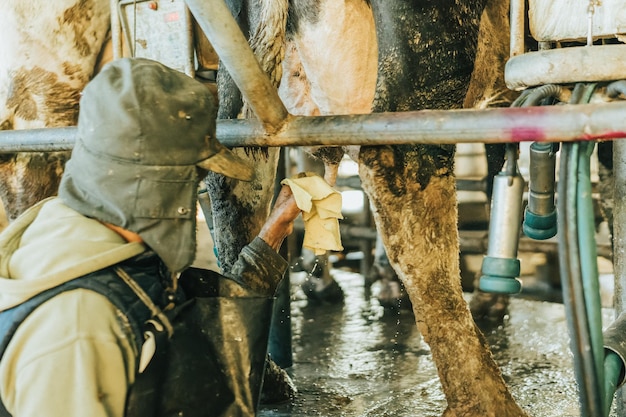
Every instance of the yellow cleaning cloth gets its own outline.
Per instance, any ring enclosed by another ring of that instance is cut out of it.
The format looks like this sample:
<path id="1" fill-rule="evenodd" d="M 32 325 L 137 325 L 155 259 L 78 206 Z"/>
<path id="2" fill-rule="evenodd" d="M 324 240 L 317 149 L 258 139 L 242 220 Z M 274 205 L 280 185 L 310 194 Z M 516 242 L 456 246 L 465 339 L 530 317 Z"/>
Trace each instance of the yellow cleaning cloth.
<path id="1" fill-rule="evenodd" d="M 327 250 L 339 251 L 343 250 L 340 236 L 338 219 L 344 218 L 341 213 L 342 203 L 342 195 L 336 191 L 322 178 L 317 174 L 306 172 L 285 180 L 280 183 L 288 185 L 291 189 L 298 207 L 302 210 L 305 230 L 303 247 L 311 250 L 317 255 L 323 255 Z"/>

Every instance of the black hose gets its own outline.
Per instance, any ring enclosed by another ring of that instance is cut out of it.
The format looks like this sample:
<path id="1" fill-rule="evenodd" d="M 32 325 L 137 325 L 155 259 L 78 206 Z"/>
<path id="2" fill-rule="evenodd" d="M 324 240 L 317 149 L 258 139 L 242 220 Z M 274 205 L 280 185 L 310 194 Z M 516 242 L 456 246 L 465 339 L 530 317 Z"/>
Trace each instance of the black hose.
<path id="1" fill-rule="evenodd" d="M 589 326 L 589 320 L 584 299 L 581 270 L 579 236 L 577 213 L 577 183 L 579 143 L 564 143 L 561 150 L 559 177 L 557 188 L 558 197 L 557 206 L 559 213 L 558 219 L 560 235 L 559 240 L 559 261 L 564 303 L 566 310 L 571 349 L 574 355 L 574 367 L 579 390 L 581 413 L 582 417 L 604 416 L 603 396 L 598 387 L 604 386 L 604 381 L 599 381 L 599 376 L 596 370 L 594 355 L 591 346 L 591 336 Z M 577 84 L 573 91 L 570 103 L 575 104 L 589 95 L 589 87 L 584 84 Z"/>
<path id="2" fill-rule="evenodd" d="M 561 93 L 563 87 L 553 84 L 549 84 L 547 85 L 543 85 L 532 90 L 528 96 L 524 100 L 522 107 L 535 106 L 540 104 L 544 99 L 551 98 L 557 98 Z"/>
<path id="3" fill-rule="evenodd" d="M 601 398 L 594 395 L 597 382 L 594 364 L 594 359 L 588 342 L 590 338 L 589 331 L 586 325 L 587 318 L 583 303 L 577 302 L 583 296 L 580 273 L 575 204 L 576 196 L 571 193 L 569 173 L 576 168 L 577 143 L 564 143 L 561 152 L 560 178 L 557 187 L 558 196 L 557 203 L 559 214 L 558 219 L 561 243 L 559 247 L 559 261 L 564 304 L 567 312 L 567 319 L 571 350 L 574 354 L 574 365 L 576 378 L 579 389 L 580 404 L 582 417 L 603 416 Z"/>

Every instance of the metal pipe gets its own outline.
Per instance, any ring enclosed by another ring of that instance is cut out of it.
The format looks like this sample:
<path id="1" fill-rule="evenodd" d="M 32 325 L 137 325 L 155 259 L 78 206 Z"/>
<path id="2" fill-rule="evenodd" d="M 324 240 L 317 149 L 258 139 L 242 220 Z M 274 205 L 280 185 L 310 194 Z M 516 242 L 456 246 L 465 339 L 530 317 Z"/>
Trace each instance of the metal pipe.
<path id="1" fill-rule="evenodd" d="M 550 214 L 555 211 L 554 199 L 555 183 L 554 172 L 556 164 L 556 149 L 550 144 L 539 144 L 535 142 L 531 146 L 531 163 L 534 169 L 531 169 L 530 176 L 530 185 L 529 206 L 535 214 L 545 215 Z M 538 174 L 552 174 L 550 175 L 536 175 Z"/>
<path id="2" fill-rule="evenodd" d="M 494 108 L 482 110 L 465 109 L 457 110 L 427 110 L 407 112 L 377 113 L 357 115 L 309 116 L 294 117 L 276 135 L 263 135 L 263 128 L 253 121 L 236 120 L 228 121 L 228 129 L 220 129 L 227 122 L 218 123 L 217 138 L 228 147 L 245 146 L 322 146 L 417 144 L 500 143 L 529 141 L 548 142 L 564 142 L 599 139 L 609 139 L 626 136 L 626 103 L 597 103 L 599 104 L 528 107 L 520 108 Z"/>
<path id="3" fill-rule="evenodd" d="M 488 256 L 499 258 L 512 259 L 517 258 L 519 238 L 519 232 L 521 221 L 524 184 L 523 178 L 516 169 L 514 175 L 509 175 L 504 171 L 498 174 L 494 180 L 490 225 L 489 236 L 489 245 Z"/>
<path id="4" fill-rule="evenodd" d="M 72 149 L 76 139 L 77 130 L 76 127 L 62 127 L 60 128 L 46 128 L 26 130 L 8 130 L 0 131 L 0 153 L 31 152 L 46 152 L 67 151 Z"/>
<path id="5" fill-rule="evenodd" d="M 535 239 L 542 240 L 550 238 L 556 235 L 557 231 L 557 216 L 555 204 L 555 183 L 556 153 L 558 149 L 558 144 L 542 143 L 535 142 L 530 147 L 530 175 L 528 199 L 528 204 L 525 210 L 523 226 L 524 234 Z"/>
<path id="6" fill-rule="evenodd" d="M 487 251 L 488 243 L 488 235 L 483 231 L 459 230 L 460 248 L 461 252 L 475 254 L 483 254 Z M 519 241 L 518 252 L 536 252 L 548 254 L 556 254 L 558 251 L 557 242 L 553 240 L 538 241 L 522 236 Z M 597 251 L 599 256 L 609 259 L 612 253 L 612 247 L 608 244 L 602 243 L 598 243 Z M 343 237 L 343 229 L 342 234 Z"/>
<path id="7" fill-rule="evenodd" d="M 121 24 L 119 18 L 119 0 L 110 0 L 111 30 L 112 45 L 113 59 L 117 59 L 123 57 L 122 34 Z"/>
<path id="8" fill-rule="evenodd" d="M 273 133 L 279 130 L 290 115 L 279 97 L 277 91 L 261 68 L 239 27 L 223 0 L 185 0 L 192 14 L 211 43 L 220 58 L 220 65 L 224 65 L 257 117 L 262 123 L 266 132 Z"/>
<path id="9" fill-rule="evenodd" d="M 188 75 L 193 78 L 195 77 L 195 69 L 194 62 L 195 56 L 194 45 L 193 22 L 192 16 L 190 11 L 188 7 L 184 6 L 184 11 L 183 15 L 185 30 L 186 28 L 185 39 L 186 54 L 185 57 L 186 59 L 184 65 L 185 70 L 184 72 Z"/>
<path id="10" fill-rule="evenodd" d="M 623 79 L 626 72 L 626 46 L 622 44 L 609 44 L 605 45 L 571 47 L 529 52 L 510 58 L 505 64 L 505 82 L 508 88 L 514 90 L 520 90 L 528 87 L 547 84 L 564 84 L 580 82 L 598 82 L 618 80 Z"/>
<path id="11" fill-rule="evenodd" d="M 615 292 L 615 310 L 616 318 L 626 311 L 626 140 L 618 140 L 613 143 L 614 190 L 614 219 L 613 246 L 614 254 L 613 258 L 614 266 Z M 618 415 L 626 415 L 626 393 L 623 388 L 620 388 L 615 402 Z"/>
<path id="12" fill-rule="evenodd" d="M 509 108 L 496 108 L 481 110 L 466 109 L 460 110 L 429 110 L 359 115 L 317 116 L 294 116 L 281 131 L 273 135 L 267 134 L 257 120 L 217 120 L 217 136 L 221 143 L 229 147 L 255 146 L 259 147 L 278 146 L 317 146 L 425 144 L 496 143 L 535 141 L 540 142 L 566 142 L 602 139 L 606 140 L 626 137 L 626 102 L 595 104 Z M 76 136 L 76 127 L 0 131 L 0 153 L 55 151 L 72 149 Z"/>
<path id="13" fill-rule="evenodd" d="M 525 27 L 525 0 L 510 0 L 510 55 L 511 57 L 523 54 L 525 51 L 524 37 Z"/>

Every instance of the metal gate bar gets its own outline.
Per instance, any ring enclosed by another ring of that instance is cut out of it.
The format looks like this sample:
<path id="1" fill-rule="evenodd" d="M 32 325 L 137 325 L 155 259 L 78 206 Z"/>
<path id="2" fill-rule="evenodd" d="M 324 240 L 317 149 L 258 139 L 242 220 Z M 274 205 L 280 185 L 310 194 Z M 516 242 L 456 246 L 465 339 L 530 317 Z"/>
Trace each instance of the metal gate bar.
<path id="1" fill-rule="evenodd" d="M 272 135 L 267 133 L 258 120 L 217 120 L 217 137 L 225 146 L 238 147 L 313 146 L 317 145 L 334 146 L 359 145 L 488 143 L 497 143 L 530 141 L 563 142 L 586 140 L 605 140 L 626 138 L 626 102 L 614 102 L 597 104 L 531 107 L 521 108 L 497 108 L 482 110 L 428 110 L 405 112 L 331 116 L 291 116 L 280 131 Z M 77 134 L 75 127 L 0 131 L 0 153 L 54 151 L 72 149 Z"/>
<path id="2" fill-rule="evenodd" d="M 225 67 L 239 88 L 245 99 L 264 126 L 266 131 L 272 133 L 279 129 L 290 115 L 279 97 L 277 91 L 261 68 L 247 41 L 223 0 L 186 0 L 187 5 L 201 28 L 211 43 L 220 58 L 220 64 Z"/>

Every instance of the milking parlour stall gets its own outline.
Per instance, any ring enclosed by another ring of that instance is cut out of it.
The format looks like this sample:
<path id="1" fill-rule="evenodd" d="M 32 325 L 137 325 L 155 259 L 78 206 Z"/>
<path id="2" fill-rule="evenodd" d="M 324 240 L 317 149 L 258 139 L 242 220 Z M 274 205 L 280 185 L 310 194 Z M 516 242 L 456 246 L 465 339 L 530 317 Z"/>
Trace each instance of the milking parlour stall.
<path id="1" fill-rule="evenodd" d="M 8 223 L 39 200 L 54 195 L 74 142 L 81 90 L 106 62 L 124 57 L 152 58 L 204 83 L 219 99 L 217 139 L 255 167 L 255 178 L 247 184 L 210 172 L 198 192 L 198 247 L 194 269 L 204 280 L 231 269 L 243 247 L 257 235 L 272 206 L 276 188 L 285 181 L 310 203 L 280 253 L 291 263 L 273 301 L 271 323 L 241 309 L 245 337 L 211 315 L 208 320 L 224 325 L 219 355 L 230 358 L 216 370 L 241 384 L 232 387 L 233 403 L 251 405 L 238 413 L 220 410 L 225 400 L 215 391 L 206 392 L 206 407 L 192 415 L 325 416 L 626 416 L 626 401 L 621 387 L 626 376 L 625 271 L 623 256 L 625 250 L 626 84 L 623 1 L 471 0 L 412 1 L 390 0 L 59 0 L 25 0 L 0 2 L 0 109 L 0 193 Z M 249 356 L 237 356 L 242 343 L 249 343 Z M 254 340 L 251 329 L 264 335 Z"/>

